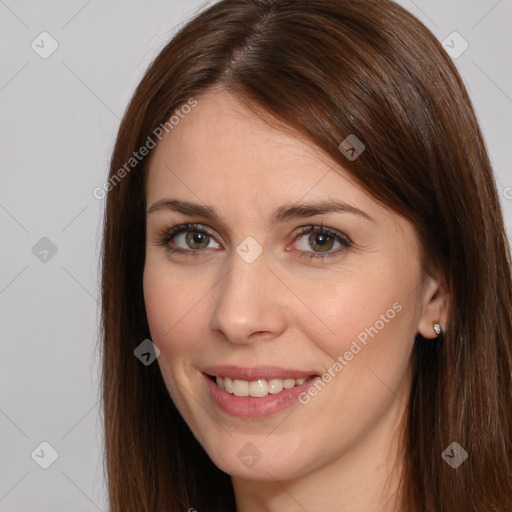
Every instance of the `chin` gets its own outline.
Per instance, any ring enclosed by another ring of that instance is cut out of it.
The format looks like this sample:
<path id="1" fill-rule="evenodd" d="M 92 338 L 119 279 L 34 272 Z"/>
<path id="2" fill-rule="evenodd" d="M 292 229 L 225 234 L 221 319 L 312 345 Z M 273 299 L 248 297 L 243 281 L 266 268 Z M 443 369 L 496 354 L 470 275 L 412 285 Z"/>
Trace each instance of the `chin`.
<path id="1" fill-rule="evenodd" d="M 307 463 L 301 448 L 283 447 L 281 440 L 276 439 L 272 441 L 263 437 L 258 438 L 228 436 L 224 443 L 212 442 L 212 446 L 203 445 L 209 457 L 217 467 L 232 477 L 250 480 L 266 481 L 289 480 L 300 476 L 308 472 L 311 465 Z"/>

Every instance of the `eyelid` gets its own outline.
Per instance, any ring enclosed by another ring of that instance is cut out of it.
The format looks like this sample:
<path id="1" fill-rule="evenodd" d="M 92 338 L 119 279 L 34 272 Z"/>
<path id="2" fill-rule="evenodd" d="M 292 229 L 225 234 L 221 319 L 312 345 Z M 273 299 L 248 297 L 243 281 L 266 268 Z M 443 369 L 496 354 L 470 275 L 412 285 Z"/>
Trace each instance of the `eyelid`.
<path id="1" fill-rule="evenodd" d="M 183 224 L 177 224 L 169 228 L 163 228 L 162 230 L 158 231 L 155 242 L 158 245 L 166 246 L 170 244 L 171 240 L 179 234 L 189 231 L 201 232 L 206 234 L 212 238 L 218 243 L 217 236 L 211 229 L 204 225 L 199 223 L 185 223 Z M 190 250 L 194 252 L 199 252 L 199 250 Z M 179 251 L 182 248 L 178 248 Z M 184 248 L 183 251 L 187 251 Z"/>
<path id="2" fill-rule="evenodd" d="M 321 224 L 315 225 L 317 224 L 305 226 L 300 227 L 293 241 L 305 234 L 316 233 L 326 233 L 331 236 L 343 243 L 348 243 L 346 244 L 352 245 L 353 243 L 350 237 L 344 233 L 334 228 L 331 228 L 320 223 Z"/>
<path id="3" fill-rule="evenodd" d="M 315 252 L 317 251 L 297 250 L 299 257 L 322 261 L 330 257 L 337 257 L 342 255 L 345 251 L 353 246 L 353 243 L 350 237 L 344 233 L 336 229 L 324 226 L 320 223 L 319 225 L 310 225 L 299 228 L 299 232 L 296 234 L 292 243 L 294 243 L 305 235 L 315 233 L 322 233 L 327 235 L 340 243 L 341 247 L 335 251 Z"/>

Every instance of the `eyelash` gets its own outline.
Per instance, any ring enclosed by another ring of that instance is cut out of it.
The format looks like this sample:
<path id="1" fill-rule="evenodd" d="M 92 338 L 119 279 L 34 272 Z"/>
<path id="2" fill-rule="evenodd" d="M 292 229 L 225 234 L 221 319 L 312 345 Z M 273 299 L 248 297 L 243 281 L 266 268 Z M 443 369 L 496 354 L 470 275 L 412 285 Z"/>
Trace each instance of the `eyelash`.
<path id="1" fill-rule="evenodd" d="M 294 241 L 307 234 L 317 233 L 326 234 L 338 241 L 344 248 L 333 252 L 299 251 L 299 256 L 313 260 L 318 258 L 323 259 L 330 257 L 337 256 L 352 246 L 352 241 L 348 236 L 334 229 L 321 225 L 313 225 L 302 227 L 296 235 Z M 161 231 L 156 242 L 158 246 L 163 246 L 167 247 L 169 253 L 178 253 L 182 255 L 200 256 L 201 249 L 186 249 L 171 247 L 169 244 L 176 235 L 189 231 L 205 234 L 215 239 L 215 235 L 209 230 L 200 224 L 182 224 Z"/>

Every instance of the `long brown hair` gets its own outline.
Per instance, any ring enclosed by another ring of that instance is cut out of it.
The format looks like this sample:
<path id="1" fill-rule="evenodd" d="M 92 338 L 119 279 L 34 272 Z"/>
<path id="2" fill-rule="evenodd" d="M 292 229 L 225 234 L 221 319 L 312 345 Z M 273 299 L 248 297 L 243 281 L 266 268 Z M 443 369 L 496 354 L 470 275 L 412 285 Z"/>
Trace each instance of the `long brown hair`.
<path id="1" fill-rule="evenodd" d="M 150 335 L 145 312 L 142 283 L 145 254 L 145 179 L 148 157 L 127 168 L 131 157 L 175 110 L 214 85 L 236 93 L 258 112 L 306 137 L 347 170 L 374 197 L 414 223 L 422 248 L 421 256 L 425 269 L 440 268 L 446 276 L 450 294 L 450 319 L 443 336 L 427 344 L 418 333 L 413 350 L 414 377 L 402 444 L 404 464 L 400 499 L 404 512 L 512 511 L 512 286 L 510 253 L 494 179 L 484 142 L 465 88 L 453 64 L 433 35 L 406 10 L 387 0 L 220 0 L 188 22 L 173 38 L 152 63 L 133 96 L 122 121 L 112 157 L 104 226 L 102 254 L 102 305 L 103 387 L 106 465 L 111 512 L 172 511 L 194 509 L 214 512 L 236 510 L 230 477 L 214 466 L 171 402 L 157 363 L 145 367 L 134 355 L 134 349 Z M 352 162 L 337 147 L 351 133 L 364 142 L 366 150 Z M 455 441 L 468 453 L 468 459 L 455 470 L 442 459 L 442 452 Z"/>

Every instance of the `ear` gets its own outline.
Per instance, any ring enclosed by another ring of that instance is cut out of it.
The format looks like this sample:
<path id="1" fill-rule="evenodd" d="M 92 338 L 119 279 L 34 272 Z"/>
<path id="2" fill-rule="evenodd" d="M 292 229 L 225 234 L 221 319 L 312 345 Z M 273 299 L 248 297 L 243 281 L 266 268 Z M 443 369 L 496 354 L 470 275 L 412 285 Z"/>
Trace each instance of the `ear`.
<path id="1" fill-rule="evenodd" d="M 449 292 L 445 277 L 440 271 L 435 276 L 427 275 L 424 281 L 422 299 L 423 299 L 422 308 L 422 312 L 419 321 L 418 328 L 418 332 L 423 338 L 430 339 L 434 339 L 438 337 L 434 330 L 433 326 L 434 322 L 438 322 L 441 326 L 442 331 L 444 332 L 448 323 L 449 315 L 448 309 L 449 305 Z"/>

